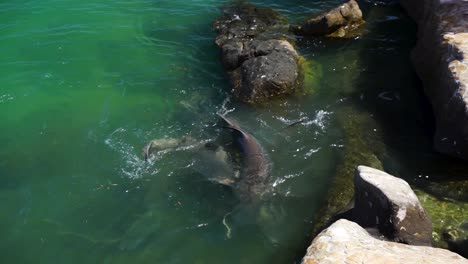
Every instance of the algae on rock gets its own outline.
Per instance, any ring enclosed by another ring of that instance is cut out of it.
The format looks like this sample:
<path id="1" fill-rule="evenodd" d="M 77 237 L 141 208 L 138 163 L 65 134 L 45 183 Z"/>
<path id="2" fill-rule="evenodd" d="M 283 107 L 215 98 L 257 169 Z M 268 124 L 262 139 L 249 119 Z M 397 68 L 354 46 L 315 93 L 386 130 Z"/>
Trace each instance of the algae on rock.
<path id="1" fill-rule="evenodd" d="M 378 169 L 383 170 L 383 166 L 377 155 L 384 152 L 384 146 L 372 127 L 375 127 L 369 114 L 362 112 L 357 112 L 353 107 L 344 107 L 338 114 L 338 120 L 343 128 L 344 138 L 344 147 L 343 160 L 338 166 L 335 176 L 331 183 L 331 186 L 326 198 L 324 205 L 317 214 L 313 230 L 313 235 L 315 235 L 328 225 L 331 219 L 346 208 L 347 205 L 352 201 L 354 194 L 354 173 L 356 166 L 364 164 L 364 165 Z M 370 133 L 366 133 L 364 128 L 371 129 Z"/>
<path id="2" fill-rule="evenodd" d="M 433 246 L 445 248 L 449 247 L 448 243 L 457 237 L 456 233 L 460 232 L 461 227 L 468 219 L 468 203 L 466 202 L 447 201 L 441 200 L 430 194 L 424 192 L 418 189 L 414 190 L 420 201 L 431 217 L 433 224 Z"/>

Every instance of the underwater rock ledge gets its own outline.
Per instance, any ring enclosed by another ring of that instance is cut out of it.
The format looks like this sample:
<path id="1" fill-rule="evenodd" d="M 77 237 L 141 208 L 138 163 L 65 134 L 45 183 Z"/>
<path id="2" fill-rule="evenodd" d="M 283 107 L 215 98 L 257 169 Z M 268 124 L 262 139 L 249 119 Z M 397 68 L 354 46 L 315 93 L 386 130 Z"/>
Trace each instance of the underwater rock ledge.
<path id="1" fill-rule="evenodd" d="M 412 60 L 417 73 L 422 81 L 425 92 L 431 102 L 436 122 L 436 130 L 434 140 L 435 149 L 440 152 L 468 160 L 468 56 L 468 2 L 459 0 L 401 0 L 401 3 L 408 13 L 418 24 L 418 41 L 412 53 Z"/>

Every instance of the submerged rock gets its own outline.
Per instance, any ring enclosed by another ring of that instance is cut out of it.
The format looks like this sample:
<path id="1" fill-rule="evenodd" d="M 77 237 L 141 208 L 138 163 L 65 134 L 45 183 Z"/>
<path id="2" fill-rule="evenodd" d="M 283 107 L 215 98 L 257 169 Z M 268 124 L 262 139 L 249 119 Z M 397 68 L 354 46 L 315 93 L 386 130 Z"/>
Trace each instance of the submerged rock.
<path id="1" fill-rule="evenodd" d="M 452 180 L 454 181 L 434 182 L 430 182 L 425 184 L 424 189 L 425 191 L 434 195 L 442 199 L 448 200 L 457 201 L 468 203 L 468 180 Z"/>
<path id="2" fill-rule="evenodd" d="M 448 1 L 444 0 L 402 0 L 401 3 L 408 13 L 418 23 L 418 42 L 412 53 L 412 60 L 417 72 L 423 83 L 425 92 L 431 102 L 436 122 L 436 130 L 434 138 L 434 147 L 440 152 L 465 159 L 468 159 L 468 54 L 468 20 L 466 15 L 468 11 L 468 2 L 459 0 Z"/>
<path id="3" fill-rule="evenodd" d="M 467 260 L 455 253 L 443 249 L 421 246 L 414 246 L 380 240 L 373 237 L 356 223 L 345 220 L 339 220 L 318 235 L 313 241 L 302 261 L 303 264 L 314 264 L 318 263 L 322 264 L 333 263 L 364 263 L 368 264 L 395 263 L 418 263 L 423 264 L 438 263 L 443 264 L 468 263 Z"/>
<path id="4" fill-rule="evenodd" d="M 464 223 L 457 227 L 452 228 L 444 232 L 444 238 L 447 242 L 449 247 L 452 251 L 456 252 L 463 256 L 468 258 L 468 221 L 467 219 Z"/>
<path id="5" fill-rule="evenodd" d="M 302 68 L 300 62 L 300 57 L 291 43 L 287 40 L 288 28 L 287 20 L 277 12 L 269 8 L 261 8 L 245 2 L 234 2 L 223 6 L 223 15 L 215 21 L 214 26 L 217 33 L 216 44 L 222 49 L 222 60 L 231 82 L 233 95 L 238 99 L 247 103 L 256 103 L 266 101 L 279 96 L 291 94 L 302 86 L 303 80 Z"/>
<path id="6" fill-rule="evenodd" d="M 468 255 L 466 251 L 468 247 L 460 247 L 467 243 L 468 235 L 468 224 L 466 224 L 468 212 L 468 203 L 459 201 L 447 200 L 441 200 L 430 194 L 415 188 L 415 192 L 422 204 L 429 214 L 432 220 L 433 225 L 432 242 L 434 246 L 447 248 L 468 258 Z"/>
<path id="7" fill-rule="evenodd" d="M 325 35 L 331 37 L 341 37 L 339 38 L 353 37 L 358 33 L 357 30 L 364 22 L 361 11 L 358 4 L 355 0 L 351 0 L 335 8 L 320 15 L 309 19 L 300 25 L 292 28 L 295 33 L 299 35 Z"/>
<path id="8" fill-rule="evenodd" d="M 431 220 L 425 210 L 421 205 L 417 197 L 407 182 L 379 170 L 364 166 L 360 166 L 356 169 L 355 178 L 355 206 L 353 210 L 353 220 L 364 227 L 378 228 L 379 231 L 389 239 L 394 241 L 412 245 L 431 245 L 432 229 L 432 225 Z"/>
<path id="9" fill-rule="evenodd" d="M 337 111 L 338 121 L 343 128 L 345 140 L 344 141 L 344 152 L 343 161 L 338 165 L 336 174 L 331 183 L 331 186 L 328 192 L 323 205 L 320 209 L 315 220 L 312 235 L 316 235 L 330 224 L 342 213 L 345 213 L 350 206 L 354 195 L 353 178 L 356 165 L 363 164 L 374 168 L 383 169 L 383 165 L 377 156 L 385 152 L 385 148 L 378 134 L 371 129 L 377 126 L 374 120 L 367 114 L 348 106 Z"/>

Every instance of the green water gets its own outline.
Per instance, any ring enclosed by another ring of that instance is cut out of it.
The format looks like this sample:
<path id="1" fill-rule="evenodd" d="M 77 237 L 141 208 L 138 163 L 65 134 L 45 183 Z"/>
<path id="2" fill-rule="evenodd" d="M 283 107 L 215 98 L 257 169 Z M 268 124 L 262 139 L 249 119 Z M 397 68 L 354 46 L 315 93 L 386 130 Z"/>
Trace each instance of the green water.
<path id="1" fill-rule="evenodd" d="M 408 156 L 420 163 L 439 159 L 430 149 L 430 134 L 423 110 L 425 103 L 420 97 L 419 85 L 409 63 L 408 54 L 414 42 L 414 25 L 397 6 L 363 5 L 369 17 L 366 27 L 368 34 L 359 39 L 343 40 L 305 39 L 298 41 L 299 51 L 315 66 L 311 94 L 276 101 L 266 106 L 256 108 L 238 104 L 229 99 L 227 79 L 222 69 L 211 26 L 219 11 L 220 1 L 208 0 L 180 1 L 33 1 L 7 0 L 0 3 L 0 171 L 0 225 L 1 229 L 0 254 L 1 263 L 292 263 L 299 260 L 307 243 L 315 214 L 322 201 L 344 148 L 343 131 L 338 118 L 347 107 L 366 113 L 378 126 L 362 133 L 379 132 L 379 137 L 389 149 L 388 162 L 393 170 L 415 178 L 419 172 L 406 160 Z M 201 141 L 216 138 L 216 131 L 209 125 L 216 120 L 216 112 L 226 112 L 257 137 L 269 155 L 273 166 L 270 185 L 274 195 L 263 205 L 272 212 L 264 214 L 260 222 L 249 214 L 228 214 L 242 206 L 230 189 L 215 184 L 190 166 L 196 153 L 181 151 L 167 153 L 147 163 L 142 160 L 141 149 L 150 139 L 190 135 Z M 294 1 L 257 1 L 277 9 L 293 20 L 336 5 L 338 1 Z M 301 117 L 308 121 L 287 131 L 281 129 Z M 222 220 L 227 215 L 227 224 L 232 230 L 230 239 Z M 391 100 L 379 98 L 383 91 Z M 404 148 L 411 141 L 409 152 Z"/>

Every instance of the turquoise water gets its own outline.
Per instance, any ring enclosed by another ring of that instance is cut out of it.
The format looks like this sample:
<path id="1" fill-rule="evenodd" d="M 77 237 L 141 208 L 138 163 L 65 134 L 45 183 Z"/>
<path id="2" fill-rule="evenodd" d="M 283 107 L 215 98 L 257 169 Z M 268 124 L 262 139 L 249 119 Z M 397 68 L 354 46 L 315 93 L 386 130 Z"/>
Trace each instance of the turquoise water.
<path id="1" fill-rule="evenodd" d="M 227 79 L 222 69 L 211 26 L 219 11 L 220 1 L 208 0 L 180 1 L 30 1 L 8 0 L 0 3 L 0 81 L 0 197 L 1 263 L 292 263 L 299 260 L 308 241 L 313 220 L 344 149 L 344 133 L 337 116 L 347 107 L 364 113 L 379 126 L 363 133 L 379 132 L 379 138 L 397 155 L 389 155 L 388 162 L 395 171 L 406 171 L 410 178 L 417 173 L 406 161 L 401 147 L 411 140 L 414 157 L 420 152 L 434 160 L 430 147 L 430 137 L 421 108 L 425 101 L 411 101 L 419 95 L 417 83 L 407 57 L 413 43 L 414 26 L 397 6 L 363 5 L 369 17 L 366 27 L 368 34 L 359 39 L 343 40 L 303 39 L 298 41 L 299 50 L 314 65 L 315 79 L 307 96 L 295 96 L 256 108 L 238 104 L 229 98 Z M 261 218 L 247 213 L 230 189 L 208 181 L 205 174 L 190 167 L 197 152 L 175 151 L 162 154 L 146 163 L 140 151 L 151 139 L 189 135 L 200 141 L 214 139 L 218 133 L 211 125 L 216 119 L 216 112 L 225 112 L 257 137 L 269 155 L 273 166 L 270 185 L 274 195 L 263 204 Z M 337 4 L 333 0 L 320 2 L 295 0 L 256 2 L 278 9 L 293 21 Z M 290 130 L 282 130 L 287 125 L 302 118 L 308 120 Z M 408 113 L 419 122 L 407 122 Z M 223 219 L 230 229 L 230 238 Z M 408 132 L 400 133 L 403 126 Z"/>

